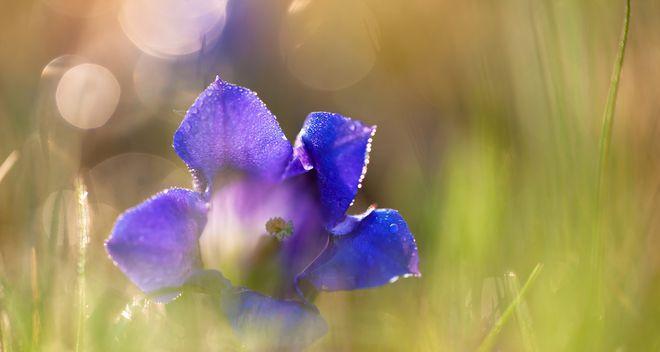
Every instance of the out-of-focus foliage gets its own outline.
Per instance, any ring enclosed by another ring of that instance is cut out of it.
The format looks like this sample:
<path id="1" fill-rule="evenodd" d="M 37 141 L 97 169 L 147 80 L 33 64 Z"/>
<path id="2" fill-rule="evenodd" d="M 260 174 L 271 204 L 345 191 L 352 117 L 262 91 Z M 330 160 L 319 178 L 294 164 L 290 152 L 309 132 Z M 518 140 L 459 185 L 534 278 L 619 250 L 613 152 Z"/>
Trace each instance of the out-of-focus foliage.
<path id="1" fill-rule="evenodd" d="M 600 124 L 623 17 L 624 1 L 570 0 L 470 0 L 460 1 L 294 0 L 290 1 L 220 0 L 204 2 L 139 0 L 33 0 L 5 2 L 0 10 L 0 310 L 0 342 L 3 351 L 114 350 L 130 351 L 241 350 L 227 323 L 201 297 L 187 295 L 167 306 L 149 302 L 111 263 L 102 246 L 117 215 L 165 187 L 190 185 L 188 172 L 171 147 L 173 133 L 195 96 L 217 75 L 260 93 L 292 141 L 308 111 L 334 111 L 378 125 L 367 178 L 351 211 L 358 213 L 377 200 L 379 207 L 395 207 L 405 216 L 419 244 L 421 279 L 406 279 L 377 290 L 321 294 L 315 301 L 329 325 L 329 333 L 312 346 L 311 350 L 459 351 L 476 349 L 502 316 L 538 263 L 544 265 L 494 339 L 494 349 L 505 351 L 660 350 L 660 133 L 657 124 L 660 107 L 660 2 L 634 0 L 628 45 L 615 119 L 611 153 L 599 202 L 597 192 Z M 603 241 L 602 252 L 594 254 L 594 237 Z"/>

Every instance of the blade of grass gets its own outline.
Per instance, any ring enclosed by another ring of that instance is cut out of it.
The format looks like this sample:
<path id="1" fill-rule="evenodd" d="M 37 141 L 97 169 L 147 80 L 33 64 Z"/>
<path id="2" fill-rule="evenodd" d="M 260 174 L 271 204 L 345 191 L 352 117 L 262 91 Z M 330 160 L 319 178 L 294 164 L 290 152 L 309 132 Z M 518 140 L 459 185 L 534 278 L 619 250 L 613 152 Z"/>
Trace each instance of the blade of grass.
<path id="1" fill-rule="evenodd" d="M 616 61 L 613 68 L 608 95 L 602 120 L 601 132 L 599 144 L 599 151 L 600 155 L 599 162 L 598 187 L 599 201 L 603 178 L 609 158 L 613 123 L 618 93 L 621 74 L 626 50 L 631 12 L 631 0 L 626 0 L 624 20 Z"/>
<path id="2" fill-rule="evenodd" d="M 620 38 L 616 60 L 613 67 L 607 99 L 602 119 L 601 133 L 599 143 L 599 159 L 596 195 L 596 210 L 595 227 L 592 234 L 591 247 L 591 268 L 592 272 L 590 276 L 595 282 L 593 286 L 595 293 L 593 302 L 596 305 L 597 315 L 601 315 L 602 307 L 602 260 L 604 245 L 602 229 L 602 221 L 604 220 L 602 214 L 602 201 L 604 189 L 604 179 L 610 156 L 610 150 L 614 117 L 621 75 L 627 43 L 631 13 L 631 0 L 626 0 L 624 20 Z"/>
<path id="3" fill-rule="evenodd" d="M 9 352 L 13 350 L 12 345 L 12 336 L 11 325 L 8 313 L 9 307 L 10 305 L 8 297 L 8 284 L 6 281 L 7 275 L 5 269 L 5 263 L 2 255 L 0 252 L 0 343 L 1 343 L 0 347 L 2 352 Z"/>
<path id="4" fill-rule="evenodd" d="M 0 166 L 0 183 L 2 180 L 13 166 L 17 160 L 19 155 L 17 150 L 13 150 L 5 160 Z"/>
<path id="5" fill-rule="evenodd" d="M 543 265 L 539 262 L 535 267 L 531 273 L 517 296 L 513 300 L 496 322 L 491 329 L 480 345 L 477 349 L 478 352 L 485 352 L 491 350 L 495 342 L 497 337 L 506 323 L 522 301 L 523 298 L 542 270 Z"/>
<path id="6" fill-rule="evenodd" d="M 531 320 L 527 306 L 524 301 L 515 308 L 515 316 L 519 326 L 523 342 L 524 351 L 531 352 L 538 351 L 534 332 Z M 520 283 L 516 274 L 512 272 L 505 276 L 506 287 L 511 297 L 517 297 L 520 293 Z"/>
<path id="7" fill-rule="evenodd" d="M 41 327 L 40 296 L 40 287 L 38 278 L 39 276 L 38 267 L 37 252 L 35 247 L 31 247 L 31 285 L 33 305 L 32 310 L 32 347 L 35 349 L 39 349 Z"/>
<path id="8" fill-rule="evenodd" d="M 87 196 L 87 191 L 81 176 L 76 180 L 76 189 L 78 197 L 78 259 L 77 264 L 78 284 L 77 301 L 78 309 L 77 322 L 75 352 L 82 351 L 84 344 L 84 327 L 86 299 L 86 285 L 85 280 L 86 258 L 87 246 L 89 242 L 89 208 Z"/>
<path id="9" fill-rule="evenodd" d="M 8 315 L 4 311 L 0 313 L 0 328 L 1 338 L 0 342 L 2 343 L 1 347 L 3 352 L 10 352 L 13 350 L 12 346 L 10 324 Z"/>

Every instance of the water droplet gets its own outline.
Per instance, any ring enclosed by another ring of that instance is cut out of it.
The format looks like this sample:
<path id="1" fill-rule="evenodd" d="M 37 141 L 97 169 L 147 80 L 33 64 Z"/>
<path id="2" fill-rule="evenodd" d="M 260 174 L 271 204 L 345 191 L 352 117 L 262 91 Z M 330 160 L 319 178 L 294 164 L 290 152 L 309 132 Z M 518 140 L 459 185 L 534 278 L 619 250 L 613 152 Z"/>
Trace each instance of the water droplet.
<path id="1" fill-rule="evenodd" d="M 392 233 L 397 233 L 399 228 L 397 224 L 393 223 L 389 225 L 389 231 Z"/>

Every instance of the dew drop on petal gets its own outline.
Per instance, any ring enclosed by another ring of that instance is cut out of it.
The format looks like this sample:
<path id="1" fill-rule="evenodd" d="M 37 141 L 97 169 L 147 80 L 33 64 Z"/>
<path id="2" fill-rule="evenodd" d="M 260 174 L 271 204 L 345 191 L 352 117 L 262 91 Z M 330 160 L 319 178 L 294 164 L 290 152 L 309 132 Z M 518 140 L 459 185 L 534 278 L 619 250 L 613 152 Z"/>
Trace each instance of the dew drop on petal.
<path id="1" fill-rule="evenodd" d="M 188 122 L 184 122 L 182 125 L 183 130 L 187 133 L 190 131 L 190 124 Z"/>
<path id="2" fill-rule="evenodd" d="M 389 229 L 390 233 L 397 233 L 399 229 L 399 228 L 397 224 L 393 223 L 394 224 L 390 224 Z"/>

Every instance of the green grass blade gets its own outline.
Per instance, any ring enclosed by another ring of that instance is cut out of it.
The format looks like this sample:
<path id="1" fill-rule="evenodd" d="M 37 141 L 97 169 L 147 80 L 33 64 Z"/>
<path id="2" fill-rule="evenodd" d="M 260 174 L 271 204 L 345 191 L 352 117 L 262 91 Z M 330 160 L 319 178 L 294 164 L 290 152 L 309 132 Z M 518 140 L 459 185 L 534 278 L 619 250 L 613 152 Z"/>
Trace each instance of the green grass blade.
<path id="1" fill-rule="evenodd" d="M 526 304 L 523 300 L 517 307 L 516 305 L 515 314 L 516 320 L 520 329 L 523 343 L 524 351 L 529 352 L 539 351 L 537 345 L 531 318 Z M 514 298 L 520 295 L 520 283 L 516 274 L 514 273 L 509 273 L 505 278 L 505 282 L 506 288 L 510 296 Z"/>
<path id="2" fill-rule="evenodd" d="M 520 291 L 496 322 L 491 329 L 480 345 L 477 349 L 478 352 L 485 352 L 491 350 L 495 342 L 497 337 L 506 323 L 507 323 L 511 316 L 521 303 L 526 293 L 541 272 L 543 265 L 539 262 L 535 267 Z"/>
<path id="3" fill-rule="evenodd" d="M 603 218 L 602 213 L 602 200 L 605 187 L 604 184 L 606 171 L 610 157 L 610 150 L 614 117 L 621 75 L 627 43 L 631 13 L 631 0 L 626 0 L 624 19 L 616 60 L 613 67 L 607 99 L 602 119 L 602 124 L 599 145 L 599 159 L 596 195 L 596 213 L 594 229 L 592 233 L 591 248 L 591 268 L 592 272 L 590 277 L 593 282 L 593 286 L 595 299 L 593 301 L 596 307 L 595 315 L 600 316 L 602 313 L 602 259 L 604 248 L 602 225 Z"/>
<path id="4" fill-rule="evenodd" d="M 32 295 L 32 339 L 31 346 L 35 349 L 39 350 L 40 343 L 42 319 L 40 305 L 41 307 L 41 300 L 39 278 L 39 269 L 37 255 L 37 251 L 35 247 L 31 247 L 31 252 L 30 261 L 31 265 L 30 280 Z"/>
<path id="5" fill-rule="evenodd" d="M 86 295 L 85 271 L 86 267 L 86 254 L 89 241 L 90 222 L 89 215 L 89 208 L 87 196 L 87 191 L 81 177 L 76 181 L 76 189 L 78 197 L 78 222 L 79 226 L 78 231 L 78 259 L 77 263 L 78 285 L 78 308 L 77 323 L 75 351 L 82 351 L 84 344 L 84 338 Z"/>
<path id="6" fill-rule="evenodd" d="M 9 352 L 13 351 L 11 339 L 11 334 L 9 318 L 7 314 L 3 310 L 0 314 L 0 332 L 1 336 L 0 340 L 2 349 L 3 352 Z"/>
<path id="7" fill-rule="evenodd" d="M 609 158 L 613 123 L 618 93 L 621 74 L 626 50 L 631 12 L 631 4 L 630 0 L 626 0 L 624 21 L 616 61 L 613 68 L 608 95 L 603 115 L 599 147 L 600 156 L 599 161 L 598 191 L 600 195 L 602 185 L 603 177 Z"/>

